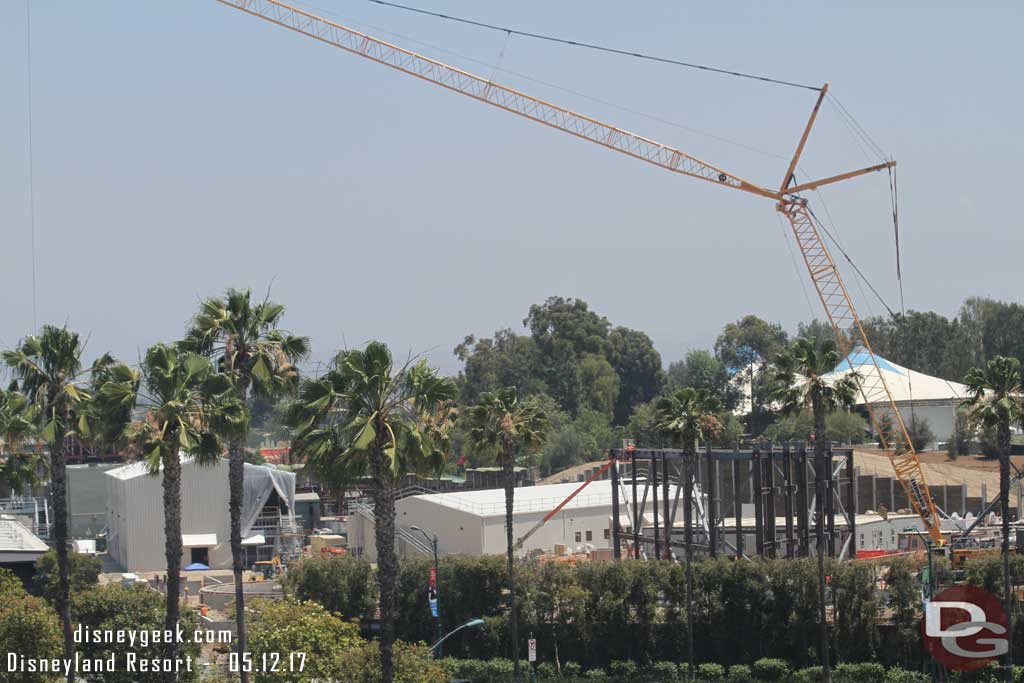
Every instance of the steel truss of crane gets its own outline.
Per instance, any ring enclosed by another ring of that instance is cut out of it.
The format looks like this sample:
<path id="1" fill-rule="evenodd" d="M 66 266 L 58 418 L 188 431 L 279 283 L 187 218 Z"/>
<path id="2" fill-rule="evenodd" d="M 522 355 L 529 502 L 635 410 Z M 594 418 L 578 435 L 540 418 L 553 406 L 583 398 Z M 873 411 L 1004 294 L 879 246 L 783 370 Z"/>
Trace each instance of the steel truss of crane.
<path id="1" fill-rule="evenodd" d="M 804 443 L 776 447 L 766 446 L 743 450 L 702 449 L 691 456 L 678 449 L 611 450 L 612 522 L 611 541 L 615 559 L 625 557 L 671 559 L 688 556 L 789 558 L 811 556 L 815 551 L 819 523 L 824 523 L 825 551 L 829 556 L 855 558 L 857 502 L 853 448 L 828 447 L 824 455 L 825 493 L 823 505 L 815 498 L 815 455 Z M 754 509 L 753 548 L 747 548 L 745 537 L 750 534 L 750 525 L 744 522 L 743 505 L 751 501 Z M 845 524 L 845 533 L 835 525 L 837 513 Z M 726 527 L 727 513 L 732 512 L 733 524 Z M 682 541 L 676 521 L 682 516 Z M 732 500 L 723 500 L 728 489 Z M 726 538 L 731 531 L 734 543 Z"/>

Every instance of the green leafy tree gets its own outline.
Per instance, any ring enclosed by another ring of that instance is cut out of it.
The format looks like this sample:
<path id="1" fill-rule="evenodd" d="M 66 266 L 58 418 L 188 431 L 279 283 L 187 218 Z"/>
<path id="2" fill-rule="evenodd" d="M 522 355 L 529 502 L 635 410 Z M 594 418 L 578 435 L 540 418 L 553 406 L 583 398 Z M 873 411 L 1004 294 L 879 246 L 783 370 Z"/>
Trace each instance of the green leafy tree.
<path id="1" fill-rule="evenodd" d="M 739 386 L 746 385 L 751 409 L 749 429 L 750 433 L 759 433 L 765 423 L 770 390 L 760 381 L 770 361 L 787 344 L 787 334 L 778 324 L 770 323 L 754 315 L 748 315 L 734 323 L 727 324 L 716 340 L 714 347 L 716 355 Z"/>
<path id="2" fill-rule="evenodd" d="M 304 668 L 300 672 L 297 666 L 290 666 L 285 662 L 275 671 L 262 671 L 255 674 L 258 683 L 308 683 L 327 680 L 348 681 L 355 680 L 352 671 L 346 671 L 342 661 L 343 653 L 363 646 L 357 626 L 330 612 L 316 602 L 287 599 L 281 600 L 254 600 L 251 606 L 254 613 L 249 645 L 253 661 L 262 662 L 264 656 L 288 658 L 290 652 L 304 658 Z"/>
<path id="3" fill-rule="evenodd" d="M 539 355 L 534 340 L 528 336 L 518 335 L 509 329 L 503 329 L 495 332 L 492 338 L 477 338 L 470 334 L 454 350 L 454 354 L 465 365 L 459 375 L 460 402 L 464 405 L 470 405 L 476 402 L 484 391 L 493 391 L 506 386 L 515 386 L 522 397 L 544 391 L 546 387 L 539 373 Z"/>
<path id="4" fill-rule="evenodd" d="M 142 415 L 142 419 L 122 426 L 123 438 L 132 450 L 140 454 L 152 475 L 162 475 L 167 591 L 165 629 L 174 630 L 180 621 L 180 578 L 182 554 L 181 491 L 182 453 L 189 455 L 199 464 L 212 464 L 224 451 L 220 435 L 238 432 L 247 420 L 247 412 L 227 375 L 217 373 L 206 357 L 176 346 L 157 344 L 147 350 L 138 371 L 123 364 L 110 368 L 108 380 L 99 387 L 96 402 L 102 415 L 124 415 L 125 408 Z M 178 644 L 172 640 L 166 646 L 168 660 L 178 657 Z"/>
<path id="5" fill-rule="evenodd" d="M 32 404 L 31 411 L 35 418 L 35 436 L 48 447 L 50 458 L 50 484 L 53 509 L 53 539 L 57 554 L 59 577 L 59 588 L 55 604 L 62 626 L 65 658 L 74 658 L 74 648 L 70 616 L 66 450 L 69 439 L 75 437 L 79 428 L 83 426 L 89 402 L 88 373 L 83 370 L 81 358 L 84 348 L 77 333 L 65 328 L 46 325 L 37 336 L 27 336 L 15 349 L 2 352 L 2 359 L 17 380 L 17 388 Z M 102 367 L 110 362 L 109 356 L 102 356 L 92 367 Z M 70 674 L 67 683 L 74 683 Z"/>
<path id="6" fill-rule="evenodd" d="M 858 391 L 858 375 L 852 372 L 838 379 L 825 379 L 826 375 L 840 362 L 841 356 L 834 341 L 828 339 L 820 341 L 813 338 L 796 339 L 789 349 L 779 354 L 771 371 L 778 388 L 771 397 L 780 404 L 783 414 L 790 415 L 809 409 L 814 419 L 814 451 L 816 494 L 816 519 L 824 520 L 826 489 L 826 417 L 830 412 L 853 405 Z M 825 611 L 825 524 L 818 524 L 816 544 L 821 601 L 818 615 L 820 632 L 819 645 L 819 657 L 824 669 L 825 683 L 831 683 L 831 675 Z"/>
<path id="7" fill-rule="evenodd" d="M 253 302 L 251 291 L 229 289 L 223 297 L 208 298 L 202 301 L 186 335 L 184 346 L 213 360 L 218 371 L 229 376 L 237 398 L 244 404 L 256 399 L 278 399 L 293 392 L 297 384 L 298 371 L 295 365 L 309 354 L 309 338 L 291 334 L 280 327 L 286 307 L 268 300 Z M 241 513 L 244 478 L 245 450 L 250 424 L 248 419 L 228 434 L 230 542 L 234 577 L 237 629 L 236 652 L 246 652 L 247 632 L 245 618 L 243 581 L 244 557 L 241 534 Z M 248 673 L 241 671 L 241 683 L 247 683 Z"/>
<path id="8" fill-rule="evenodd" d="M 397 560 L 395 550 L 395 484 L 404 472 L 436 468 L 438 460 L 443 461 L 449 449 L 449 405 L 456 398 L 457 388 L 452 380 L 441 377 L 421 359 L 395 369 L 390 351 L 382 342 L 371 342 L 365 349 L 345 351 L 338 354 L 323 377 L 303 381 L 289 419 L 296 431 L 292 444 L 293 454 L 314 465 L 335 460 L 348 461 L 367 467 L 372 477 L 381 619 L 380 644 L 381 673 L 384 683 L 394 683 L 395 595 Z"/>
<path id="9" fill-rule="evenodd" d="M 357 619 L 368 621 L 372 620 L 376 605 L 372 567 L 365 559 L 347 555 L 346 556 L 316 557 L 307 558 L 290 568 L 283 582 L 284 591 L 302 601 L 315 600 L 331 612 L 336 613 L 346 620 Z"/>
<path id="10" fill-rule="evenodd" d="M 636 405 L 654 399 L 661 391 L 665 382 L 661 356 L 654 347 L 652 340 L 646 333 L 620 326 L 612 329 L 608 336 L 607 349 L 607 356 L 612 367 L 619 377 L 620 387 L 615 404 L 613 423 L 617 425 L 626 424 Z"/>
<path id="11" fill-rule="evenodd" d="M 685 387 L 657 402 L 660 430 L 672 440 L 674 447 L 682 449 L 684 453 L 684 475 L 687 500 L 693 500 L 694 471 L 697 443 L 713 440 L 723 428 L 715 415 L 721 408 L 720 402 L 705 390 Z M 686 592 L 688 624 L 687 630 L 688 640 L 687 648 L 688 674 L 691 679 L 694 675 L 693 620 L 693 551 L 691 539 L 687 537 L 686 550 Z M 691 510 L 684 509 L 687 536 L 689 537 Z M 666 548 L 666 559 L 670 551 Z"/>
<path id="12" fill-rule="evenodd" d="M 45 599 L 52 604 L 56 605 L 60 589 L 60 584 L 57 558 L 55 550 L 49 550 L 36 561 L 34 576 L 32 582 L 32 592 L 36 595 Z M 72 552 L 68 554 L 69 570 L 69 582 L 72 593 L 83 592 L 97 585 L 102 568 L 101 558 Z"/>
<path id="13" fill-rule="evenodd" d="M 732 410 L 738 403 L 740 392 L 730 380 L 730 375 L 723 362 L 706 350 L 695 349 L 688 352 L 682 360 L 671 363 L 667 372 L 667 389 L 671 392 L 686 386 L 698 389 L 703 389 L 719 400 L 725 409 Z"/>
<path id="14" fill-rule="evenodd" d="M 583 354 L 579 364 L 579 377 L 583 394 L 582 399 L 582 406 L 611 417 L 614 413 L 615 406 L 620 390 L 620 380 L 612 366 L 604 356 L 597 354 Z"/>
<path id="15" fill-rule="evenodd" d="M 0 601 L 0 641 L 5 660 L 10 652 L 28 660 L 52 659 L 61 657 L 62 649 L 61 625 L 56 613 L 47 603 L 38 598 L 16 591 L 10 591 L 3 595 Z M 6 663 L 0 670 L 0 683 L 44 683 L 54 680 L 53 674 L 22 671 L 20 667 L 9 670 Z"/>
<path id="16" fill-rule="evenodd" d="M 487 392 L 481 395 L 479 403 L 470 409 L 469 418 L 471 426 L 470 439 L 477 449 L 493 454 L 503 470 L 505 478 L 505 492 L 507 557 L 509 586 L 512 603 L 510 616 L 512 656 L 517 679 L 519 670 L 516 601 L 513 525 L 514 491 L 515 486 L 514 469 L 516 456 L 525 451 L 538 451 L 543 445 L 547 428 L 547 417 L 534 404 L 520 401 L 514 387 L 508 387 L 495 392 Z"/>
<path id="17" fill-rule="evenodd" d="M 114 583 L 75 593 L 72 606 L 75 619 L 84 629 L 117 632 L 159 631 L 164 629 L 164 602 L 159 593 L 142 584 L 124 586 Z M 107 643 L 87 641 L 81 645 L 83 658 L 108 659 L 113 655 L 116 665 L 116 670 L 79 675 L 86 680 L 101 683 L 157 683 L 164 678 L 164 672 L 132 672 L 127 665 L 127 657 L 130 652 L 139 660 L 162 658 L 157 646 L 142 647 L 139 643 Z M 199 622 L 198 616 L 193 610 L 185 609 L 181 616 L 182 629 L 189 636 L 195 632 Z M 182 656 L 198 657 L 200 646 L 187 636 L 187 642 L 182 644 Z M 198 671 L 181 671 L 180 681 L 196 681 Z"/>
<path id="18" fill-rule="evenodd" d="M 995 431 L 1000 474 L 1000 496 L 1002 523 L 1002 551 L 1004 570 L 1003 595 L 1004 608 L 1008 615 L 1012 615 L 1009 548 L 1010 544 L 1009 518 L 1011 425 L 1020 424 L 1024 418 L 1024 389 L 1022 385 L 1021 364 L 1018 359 L 1001 356 L 995 356 L 984 367 L 972 369 L 964 379 L 971 396 L 962 404 L 966 409 L 969 424 L 982 429 L 991 429 Z M 1006 667 L 1010 667 L 1012 662 L 1012 646 L 1005 656 Z M 1012 618 L 1007 641 L 1013 643 Z"/>

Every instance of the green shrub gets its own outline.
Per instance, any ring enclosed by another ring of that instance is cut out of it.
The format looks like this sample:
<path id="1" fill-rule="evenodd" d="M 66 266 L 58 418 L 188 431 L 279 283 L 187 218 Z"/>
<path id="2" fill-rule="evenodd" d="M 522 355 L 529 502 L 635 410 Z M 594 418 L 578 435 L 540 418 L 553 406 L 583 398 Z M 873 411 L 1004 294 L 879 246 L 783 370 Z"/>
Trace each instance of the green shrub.
<path id="1" fill-rule="evenodd" d="M 928 675 L 919 672 L 909 671 L 898 668 L 894 668 L 887 671 L 883 679 L 883 683 L 929 683 L 930 679 Z"/>
<path id="2" fill-rule="evenodd" d="M 814 666 L 810 667 L 804 668 L 793 673 L 791 680 L 792 683 L 821 683 L 823 672 L 821 666 Z"/>
<path id="3" fill-rule="evenodd" d="M 484 662 L 485 666 L 486 682 L 503 683 L 507 681 L 512 681 L 512 677 L 514 669 L 512 660 L 501 658 L 494 658 Z"/>
<path id="4" fill-rule="evenodd" d="M 680 673 L 680 668 L 673 662 L 662 661 L 654 664 L 648 668 L 648 673 L 647 678 L 656 683 L 675 683 L 682 680 L 683 676 Z M 685 676 L 685 663 L 682 668 Z"/>
<path id="5" fill-rule="evenodd" d="M 833 679 L 834 683 L 876 683 L 884 678 L 885 673 L 885 669 L 881 664 L 870 662 L 864 662 L 860 663 L 843 663 L 838 665 L 834 672 Z"/>
<path id="6" fill-rule="evenodd" d="M 580 664 L 572 661 L 568 661 L 562 665 L 562 671 L 563 677 L 570 678 L 576 678 L 581 676 L 582 672 L 582 668 Z"/>
<path id="7" fill-rule="evenodd" d="M 734 665 L 730 667 L 729 666 L 728 675 L 726 679 L 727 683 L 754 683 L 754 679 L 750 667 L 745 665 Z"/>
<path id="8" fill-rule="evenodd" d="M 583 676 L 584 680 L 595 683 L 606 683 L 610 680 L 608 674 L 602 669 L 590 669 Z"/>
<path id="9" fill-rule="evenodd" d="M 754 662 L 752 666 L 752 672 L 755 679 L 760 682 L 771 683 L 785 681 L 788 677 L 790 672 L 788 664 L 784 660 L 773 658 L 763 658 Z"/>
<path id="10" fill-rule="evenodd" d="M 485 683 L 488 675 L 487 666 L 487 662 L 483 660 L 478 660 L 468 659 L 466 660 L 461 660 L 457 672 L 457 676 L 461 678 L 468 679 L 474 683 Z"/>
<path id="11" fill-rule="evenodd" d="M 697 679 L 703 683 L 720 683 L 725 680 L 725 667 L 717 663 L 701 663 L 696 668 Z"/>
<path id="12" fill-rule="evenodd" d="M 609 667 L 609 673 L 611 678 L 616 681 L 623 683 L 627 683 L 635 678 L 638 670 L 635 662 L 628 661 L 612 661 Z"/>
<path id="13" fill-rule="evenodd" d="M 536 668 L 538 680 L 554 680 L 558 678 L 558 674 L 556 666 L 551 662 L 542 662 Z"/>

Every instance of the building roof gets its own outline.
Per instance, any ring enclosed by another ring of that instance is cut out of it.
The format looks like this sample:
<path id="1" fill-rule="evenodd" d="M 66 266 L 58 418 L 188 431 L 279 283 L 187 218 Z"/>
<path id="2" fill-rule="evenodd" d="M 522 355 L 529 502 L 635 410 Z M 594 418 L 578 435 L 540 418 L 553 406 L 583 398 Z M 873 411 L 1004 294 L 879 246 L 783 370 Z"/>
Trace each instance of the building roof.
<path id="1" fill-rule="evenodd" d="M 505 495 L 504 488 L 472 491 L 421 495 L 412 497 L 481 516 L 501 516 L 505 514 Z M 549 512 L 560 504 L 581 485 L 577 482 L 572 483 L 537 486 L 517 487 L 515 491 L 513 513 L 518 514 L 534 512 Z M 612 501 L 611 483 L 608 479 L 593 482 L 579 493 L 564 509 L 574 509 L 610 506 Z"/>
<path id="2" fill-rule="evenodd" d="M 875 354 L 878 365 L 885 381 L 896 402 L 951 401 L 960 401 L 969 395 L 965 385 L 924 374 L 901 366 Z M 870 355 L 862 348 L 858 347 L 843 360 L 826 378 L 837 378 L 845 376 L 851 372 L 851 367 L 863 375 L 872 372 Z M 858 394 L 858 404 L 864 400 Z"/>
<path id="3" fill-rule="evenodd" d="M 44 553 L 49 549 L 48 545 L 20 522 L 12 515 L 1 514 L 0 519 L 0 553 L 13 553 L 40 554 Z"/>

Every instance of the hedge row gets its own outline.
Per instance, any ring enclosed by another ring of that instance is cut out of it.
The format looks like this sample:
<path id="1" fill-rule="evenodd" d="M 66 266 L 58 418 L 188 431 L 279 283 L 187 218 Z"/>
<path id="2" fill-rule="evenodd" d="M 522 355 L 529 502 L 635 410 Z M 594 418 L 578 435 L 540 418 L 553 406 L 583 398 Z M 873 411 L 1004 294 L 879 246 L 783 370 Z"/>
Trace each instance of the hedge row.
<path id="1" fill-rule="evenodd" d="M 536 667 L 538 681 L 564 683 L 688 683 L 686 665 L 672 662 L 659 662 L 646 666 L 639 666 L 629 661 L 614 661 L 606 668 L 596 668 L 585 670 L 576 662 L 567 662 L 561 666 L 561 676 L 553 663 L 545 662 Z M 711 663 L 700 664 L 696 669 L 694 683 L 820 683 L 822 674 L 820 666 L 792 670 L 787 663 L 779 659 L 763 658 L 749 665 L 736 665 L 729 667 Z M 833 671 L 833 683 L 927 683 L 931 680 L 928 674 L 896 667 L 888 669 L 877 663 L 839 664 Z M 447 673 L 455 679 L 466 679 L 473 683 L 512 683 L 512 661 L 507 659 L 477 660 L 464 660 L 449 658 L 441 662 Z M 996 664 L 978 671 L 965 674 L 949 672 L 946 679 L 951 683 L 1002 683 L 1003 679 Z M 1024 683 L 1024 667 L 1015 667 L 1015 682 Z M 528 663 L 522 662 L 521 667 L 526 670 Z"/>

